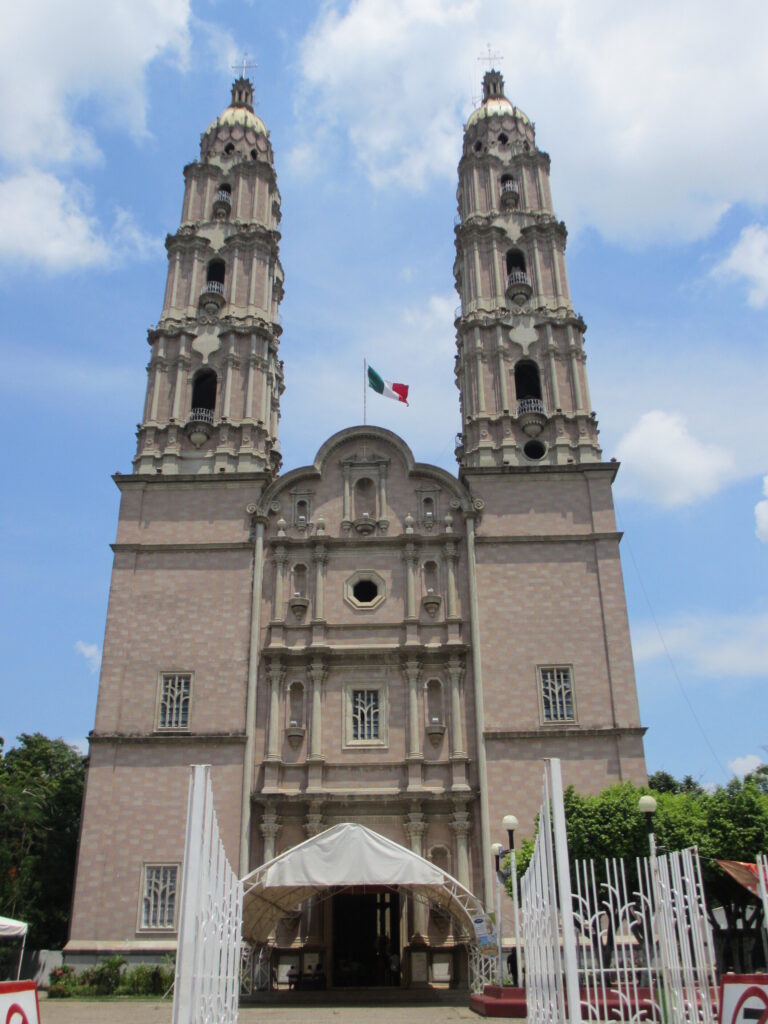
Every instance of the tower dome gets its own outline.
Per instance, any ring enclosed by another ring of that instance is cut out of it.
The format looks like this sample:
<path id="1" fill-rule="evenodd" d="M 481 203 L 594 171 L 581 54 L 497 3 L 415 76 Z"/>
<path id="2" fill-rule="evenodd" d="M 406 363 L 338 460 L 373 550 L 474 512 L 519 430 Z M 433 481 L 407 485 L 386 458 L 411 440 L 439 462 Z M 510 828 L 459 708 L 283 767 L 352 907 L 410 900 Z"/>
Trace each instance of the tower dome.
<path id="1" fill-rule="evenodd" d="M 262 153 L 271 163 L 271 148 L 268 143 L 269 133 L 262 119 L 254 113 L 253 104 L 254 87 L 250 80 L 242 76 L 233 83 L 230 103 L 219 116 L 210 123 L 201 137 L 201 152 L 204 158 L 214 156 L 235 161 L 250 157 L 257 160 Z"/>
<path id="2" fill-rule="evenodd" d="M 518 108 L 514 106 L 504 94 L 504 84 L 503 77 L 498 70 L 490 70 L 483 77 L 483 100 L 481 104 L 469 117 L 465 126 L 465 130 L 470 128 L 487 119 L 495 117 L 514 117 L 521 125 L 530 126 L 531 122 L 527 115 Z"/>

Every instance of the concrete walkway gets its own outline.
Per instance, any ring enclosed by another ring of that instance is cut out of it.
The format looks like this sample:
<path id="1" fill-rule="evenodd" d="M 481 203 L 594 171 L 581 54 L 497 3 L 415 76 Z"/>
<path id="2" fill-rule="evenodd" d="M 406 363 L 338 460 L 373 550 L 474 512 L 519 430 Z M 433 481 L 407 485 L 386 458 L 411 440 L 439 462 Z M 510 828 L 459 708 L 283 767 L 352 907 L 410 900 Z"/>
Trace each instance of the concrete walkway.
<path id="1" fill-rule="evenodd" d="M 425 1006 L 384 1005 L 372 1007 L 350 1006 L 251 1006 L 240 1008 L 239 1024 L 293 1024 L 304 1020 L 313 1024 L 419 1024 L 450 1024 L 482 1020 L 467 1007 L 434 1004 Z M 43 997 L 40 1001 L 41 1024 L 170 1024 L 172 1009 L 170 1001 L 160 1002 L 137 1000 L 106 1001 L 62 999 L 48 1000 Z"/>

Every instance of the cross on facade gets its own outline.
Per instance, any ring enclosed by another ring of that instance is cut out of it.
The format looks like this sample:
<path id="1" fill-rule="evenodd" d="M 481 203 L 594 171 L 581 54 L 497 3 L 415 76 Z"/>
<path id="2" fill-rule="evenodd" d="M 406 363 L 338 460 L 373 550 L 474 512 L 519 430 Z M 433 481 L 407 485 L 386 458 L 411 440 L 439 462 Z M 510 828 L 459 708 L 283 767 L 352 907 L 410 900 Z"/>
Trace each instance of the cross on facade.
<path id="1" fill-rule="evenodd" d="M 247 51 L 244 51 L 242 63 L 239 65 L 232 65 L 231 68 L 235 71 L 240 71 L 241 77 L 245 78 L 246 70 L 255 70 L 259 65 L 255 63 L 247 63 Z"/>

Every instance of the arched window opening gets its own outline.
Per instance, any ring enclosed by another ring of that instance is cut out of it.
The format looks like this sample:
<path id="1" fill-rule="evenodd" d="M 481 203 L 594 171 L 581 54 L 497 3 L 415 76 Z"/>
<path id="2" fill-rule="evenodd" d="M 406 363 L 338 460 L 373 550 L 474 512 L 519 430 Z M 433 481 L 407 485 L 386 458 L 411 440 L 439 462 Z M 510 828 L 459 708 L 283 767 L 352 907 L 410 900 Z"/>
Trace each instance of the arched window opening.
<path id="1" fill-rule="evenodd" d="M 192 394 L 192 410 L 207 410 L 213 413 L 216 402 L 217 378 L 215 372 L 209 369 L 200 371 L 194 378 Z"/>
<path id="2" fill-rule="evenodd" d="M 515 365 L 514 373 L 516 396 L 518 400 L 529 399 L 537 399 L 541 401 L 542 395 L 539 371 L 538 366 L 531 360 L 522 360 Z"/>
<path id="3" fill-rule="evenodd" d="M 292 572 L 293 580 L 293 596 L 302 598 L 307 596 L 307 587 L 308 573 L 307 566 L 302 563 L 297 563 L 293 568 Z"/>
<path id="4" fill-rule="evenodd" d="M 233 153 L 235 148 L 233 143 L 229 141 L 224 148 L 224 154 L 230 155 Z"/>
<path id="5" fill-rule="evenodd" d="M 422 510 L 425 523 L 429 525 L 434 523 L 435 519 L 435 506 L 434 499 L 429 496 L 425 496 L 422 501 Z"/>
<path id="6" fill-rule="evenodd" d="M 526 272 L 526 263 L 524 254 L 519 249 L 509 249 L 506 254 L 506 269 L 508 275 L 517 270 L 525 274 Z"/>
<path id="7" fill-rule="evenodd" d="M 376 516 L 376 490 L 374 482 L 369 478 L 361 478 L 355 483 L 354 490 L 354 514 L 356 519 L 367 518 L 374 520 Z"/>
<path id="8" fill-rule="evenodd" d="M 430 727 L 444 727 L 445 723 L 444 717 L 443 698 L 443 690 L 441 681 L 437 679 L 430 679 L 426 685 L 426 717 L 428 732 Z"/>
<path id="9" fill-rule="evenodd" d="M 226 183 L 221 183 L 218 187 L 218 193 L 226 193 L 231 197 L 232 188 L 230 184 Z"/>
<path id="10" fill-rule="evenodd" d="M 498 137 L 498 141 L 503 145 L 507 144 L 509 140 L 507 134 L 502 132 Z"/>
<path id="11" fill-rule="evenodd" d="M 475 142 L 474 147 L 474 151 L 479 153 L 482 149 L 482 142 L 479 140 Z"/>
<path id="12" fill-rule="evenodd" d="M 302 682 L 298 681 L 294 681 L 289 685 L 287 705 L 288 725 L 289 729 L 304 728 L 305 703 L 304 698 L 304 687 Z"/>
<path id="13" fill-rule="evenodd" d="M 296 503 L 295 509 L 296 511 L 296 525 L 300 527 L 306 527 L 309 521 L 309 505 L 306 499 L 299 499 Z"/>
<path id="14" fill-rule="evenodd" d="M 438 593 L 438 567 L 435 561 L 430 560 L 425 562 L 423 566 L 423 576 L 425 592 L 428 595 Z"/>
<path id="15" fill-rule="evenodd" d="M 217 283 L 223 286 L 225 279 L 225 264 L 223 260 L 219 259 L 212 259 L 207 266 L 206 279 L 207 283 Z"/>

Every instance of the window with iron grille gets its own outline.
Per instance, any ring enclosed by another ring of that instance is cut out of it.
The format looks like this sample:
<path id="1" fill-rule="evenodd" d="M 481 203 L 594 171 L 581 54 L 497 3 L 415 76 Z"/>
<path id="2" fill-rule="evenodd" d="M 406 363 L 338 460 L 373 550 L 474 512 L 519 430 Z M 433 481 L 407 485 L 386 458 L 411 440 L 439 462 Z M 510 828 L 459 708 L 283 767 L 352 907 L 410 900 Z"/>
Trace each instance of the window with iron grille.
<path id="1" fill-rule="evenodd" d="M 144 880 L 140 927 L 149 930 L 173 930 L 175 926 L 176 897 L 177 889 L 178 865 L 161 864 L 157 865 L 147 864 L 144 868 Z"/>
<path id="2" fill-rule="evenodd" d="M 554 723 L 575 721 L 574 698 L 571 667 L 552 666 L 540 668 L 541 702 L 542 716 L 544 723 Z"/>
<path id="3" fill-rule="evenodd" d="M 379 725 L 379 691 L 375 689 L 354 689 L 352 693 L 352 741 L 376 740 L 380 738 Z"/>
<path id="4" fill-rule="evenodd" d="M 186 730 L 189 726 L 189 717 L 191 694 L 192 678 L 191 674 L 164 673 L 161 677 L 157 717 L 157 730 Z"/>

